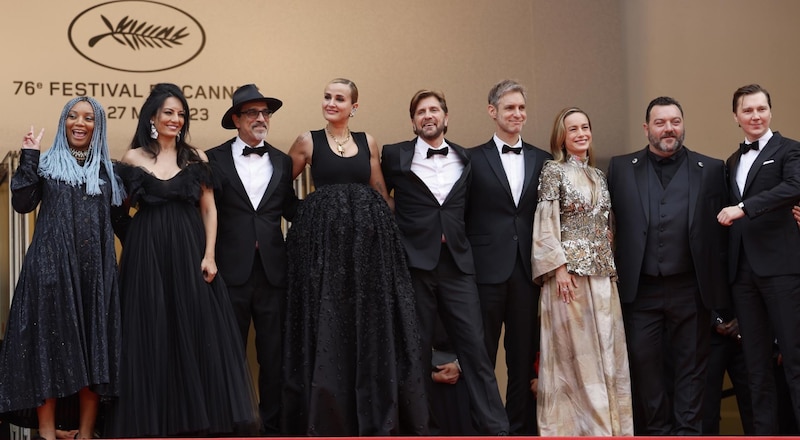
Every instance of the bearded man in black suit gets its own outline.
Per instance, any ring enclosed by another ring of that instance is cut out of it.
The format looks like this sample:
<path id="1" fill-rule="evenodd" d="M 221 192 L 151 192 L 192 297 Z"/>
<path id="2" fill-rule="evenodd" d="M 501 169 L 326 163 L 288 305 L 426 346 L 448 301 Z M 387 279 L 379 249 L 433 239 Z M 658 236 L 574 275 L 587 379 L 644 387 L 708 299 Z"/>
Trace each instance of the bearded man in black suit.
<path id="1" fill-rule="evenodd" d="M 471 247 L 465 232 L 464 216 L 471 172 L 469 158 L 464 148 L 446 140 L 444 136 L 448 121 L 446 99 L 440 91 L 421 90 L 412 97 L 409 111 L 416 139 L 383 147 L 382 168 L 388 191 L 393 194 L 396 218 L 406 252 L 417 303 L 417 312 L 421 329 L 421 347 L 425 347 L 422 366 L 431 366 L 431 350 L 437 313 L 441 319 L 462 367 L 470 396 L 474 420 L 480 432 L 485 435 L 508 434 L 508 421 L 504 411 L 493 369 L 483 342 L 483 329 L 478 291 L 475 282 L 475 270 Z"/>
<path id="2" fill-rule="evenodd" d="M 281 370 L 283 313 L 285 303 L 287 270 L 285 241 L 281 228 L 281 216 L 291 221 L 297 208 L 298 201 L 292 183 L 292 161 L 287 155 L 265 141 L 268 132 L 271 115 L 283 105 L 279 99 L 263 96 L 252 83 L 238 88 L 233 94 L 233 105 L 222 118 L 222 127 L 228 129 L 237 129 L 237 136 L 207 152 L 214 174 L 218 224 L 216 255 L 219 272 L 226 283 L 242 337 L 242 342 L 246 347 L 251 320 L 255 331 L 255 341 L 259 372 L 258 383 L 262 424 L 262 435 L 277 435 L 279 431 L 282 374 Z"/>
<path id="3" fill-rule="evenodd" d="M 723 161 L 691 151 L 683 145 L 685 134 L 682 108 L 674 98 L 660 97 L 650 101 L 643 126 L 650 145 L 640 151 L 612 158 L 607 175 L 616 228 L 615 259 L 630 361 L 634 410 L 634 427 L 636 435 L 700 435 L 702 431 L 702 408 L 708 358 L 710 351 L 710 311 L 730 304 L 726 279 L 727 251 L 726 229 L 716 222 L 716 214 L 728 200 Z"/>

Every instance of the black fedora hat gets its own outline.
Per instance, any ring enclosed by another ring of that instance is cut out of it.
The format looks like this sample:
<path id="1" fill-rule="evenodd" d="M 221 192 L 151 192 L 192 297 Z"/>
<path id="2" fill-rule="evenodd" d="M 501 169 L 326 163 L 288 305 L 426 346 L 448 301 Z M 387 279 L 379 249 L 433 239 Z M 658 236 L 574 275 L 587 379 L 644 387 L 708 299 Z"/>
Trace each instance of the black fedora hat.
<path id="1" fill-rule="evenodd" d="M 238 112 L 244 104 L 251 102 L 261 101 L 265 102 L 269 110 L 273 113 L 277 111 L 283 104 L 281 100 L 275 98 L 263 96 L 254 84 L 248 84 L 237 88 L 232 97 L 233 105 L 224 115 L 221 122 L 222 127 L 228 129 L 235 129 L 236 127 L 231 116 Z"/>

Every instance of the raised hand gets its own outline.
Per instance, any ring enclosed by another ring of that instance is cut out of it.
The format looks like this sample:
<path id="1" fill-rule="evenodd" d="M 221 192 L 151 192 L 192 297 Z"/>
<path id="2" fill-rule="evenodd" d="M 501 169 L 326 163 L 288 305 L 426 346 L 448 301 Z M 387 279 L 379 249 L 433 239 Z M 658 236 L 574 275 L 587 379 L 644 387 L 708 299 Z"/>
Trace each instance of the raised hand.
<path id="1" fill-rule="evenodd" d="M 44 131 L 43 127 L 38 135 L 39 136 L 34 136 L 34 128 L 32 125 L 29 132 L 24 136 L 22 146 L 23 149 L 29 149 L 40 150 L 40 144 Z"/>

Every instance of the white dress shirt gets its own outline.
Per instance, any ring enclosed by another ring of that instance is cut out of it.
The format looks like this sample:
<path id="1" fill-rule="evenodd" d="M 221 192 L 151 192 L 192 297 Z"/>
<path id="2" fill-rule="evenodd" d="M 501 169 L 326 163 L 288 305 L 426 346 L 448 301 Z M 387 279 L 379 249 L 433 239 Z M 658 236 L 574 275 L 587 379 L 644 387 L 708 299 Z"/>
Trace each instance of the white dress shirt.
<path id="1" fill-rule="evenodd" d="M 502 149 L 504 145 L 509 145 L 504 142 L 495 134 L 493 138 L 497 148 L 511 191 L 515 206 L 518 206 L 523 187 L 525 170 L 524 165 L 524 153 L 517 154 L 512 152 L 502 153 Z M 509 147 L 516 148 L 521 148 L 523 143 L 519 136 L 517 142 Z"/>
<path id="2" fill-rule="evenodd" d="M 233 159 L 236 170 L 254 209 L 257 209 L 260 202 L 272 177 L 274 168 L 267 152 L 262 157 L 257 154 L 251 154 L 247 156 L 241 155 L 245 146 L 250 147 L 237 136 L 231 147 Z M 264 145 L 264 141 L 252 147 L 259 147 Z"/>
<path id="3" fill-rule="evenodd" d="M 773 135 L 773 133 L 769 128 L 768 131 L 760 138 L 756 141 L 759 145 L 759 150 L 748 150 L 746 153 L 741 155 L 736 171 L 736 181 L 740 194 L 743 194 L 743 192 L 748 174 L 756 159 L 761 150 L 767 143 Z M 744 142 L 747 142 L 746 138 Z"/>
<path id="4" fill-rule="evenodd" d="M 422 138 L 418 137 L 416 142 L 414 155 L 412 160 L 411 171 L 417 175 L 426 185 L 437 200 L 442 205 L 446 199 L 455 183 L 461 177 L 464 168 L 464 164 L 458 154 L 453 151 L 444 140 L 440 146 L 435 148 L 426 143 Z M 427 152 L 429 148 L 439 149 L 444 147 L 448 147 L 449 151 L 447 155 L 434 155 L 428 159 Z"/>

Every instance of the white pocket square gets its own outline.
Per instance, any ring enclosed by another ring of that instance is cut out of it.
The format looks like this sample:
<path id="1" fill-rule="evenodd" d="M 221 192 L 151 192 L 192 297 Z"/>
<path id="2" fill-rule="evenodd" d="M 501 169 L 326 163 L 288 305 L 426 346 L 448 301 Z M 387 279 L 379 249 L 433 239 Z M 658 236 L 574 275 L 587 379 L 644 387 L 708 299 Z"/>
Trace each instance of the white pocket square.
<path id="1" fill-rule="evenodd" d="M 776 162 L 773 160 L 768 160 L 764 162 L 763 161 L 762 166 L 764 165 L 766 165 Z"/>

